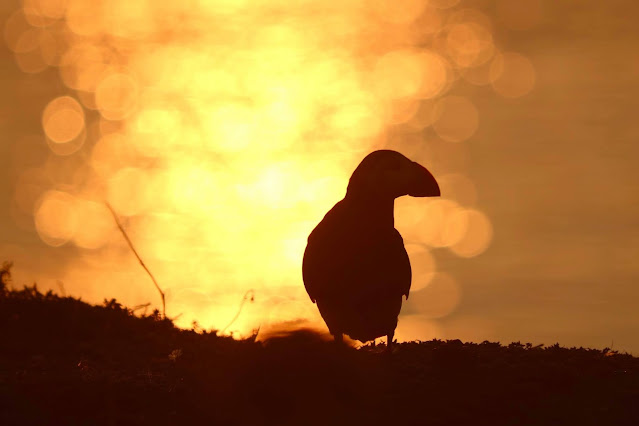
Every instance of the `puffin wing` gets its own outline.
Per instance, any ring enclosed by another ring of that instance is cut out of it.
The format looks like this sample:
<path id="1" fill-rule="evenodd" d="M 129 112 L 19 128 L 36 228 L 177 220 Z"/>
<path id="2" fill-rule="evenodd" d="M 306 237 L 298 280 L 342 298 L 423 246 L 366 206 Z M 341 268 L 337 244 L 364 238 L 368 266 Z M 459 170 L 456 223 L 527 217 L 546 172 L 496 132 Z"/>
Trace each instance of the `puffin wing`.
<path id="1" fill-rule="evenodd" d="M 408 295 L 411 283 L 411 265 L 401 235 L 394 229 L 382 232 L 359 227 L 348 217 L 348 213 L 338 203 L 315 228 L 309 237 L 302 265 L 303 278 L 306 290 L 313 302 L 322 297 L 342 297 L 348 299 L 366 298 L 370 295 Z"/>
<path id="2" fill-rule="evenodd" d="M 388 267 L 392 276 L 388 277 L 392 283 L 392 285 L 399 295 L 404 295 L 408 300 L 412 278 L 412 272 L 409 258 L 401 236 L 397 230 L 394 230 L 393 242 L 389 245 L 389 249 L 387 254 L 388 258 Z"/>
<path id="3" fill-rule="evenodd" d="M 339 203 L 328 212 L 324 218 L 316 227 L 309 236 L 303 259 L 302 271 L 304 284 L 310 299 L 315 303 L 318 297 L 328 294 L 334 294 L 341 281 L 340 272 L 348 269 L 348 261 L 351 256 L 347 252 L 348 248 L 343 245 L 344 236 L 342 231 L 344 227 L 341 223 L 341 218 Z"/>

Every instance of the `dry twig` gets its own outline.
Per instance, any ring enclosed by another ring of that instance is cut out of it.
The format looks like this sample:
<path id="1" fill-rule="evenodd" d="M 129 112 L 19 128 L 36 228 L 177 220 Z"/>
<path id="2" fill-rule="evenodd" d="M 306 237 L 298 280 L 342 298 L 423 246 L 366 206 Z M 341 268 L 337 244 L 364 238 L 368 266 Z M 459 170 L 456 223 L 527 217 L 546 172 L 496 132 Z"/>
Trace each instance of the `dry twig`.
<path id="1" fill-rule="evenodd" d="M 165 299 L 165 295 L 151 272 L 145 264 L 135 249 L 130 239 L 119 221 L 116 213 L 112 207 L 107 201 L 105 204 L 112 214 L 116 224 L 120 230 L 129 246 L 137 258 L 141 265 L 149 275 L 156 288 L 160 294 L 162 303 L 162 317 L 166 319 Z"/>
<path id="2" fill-rule="evenodd" d="M 223 328 L 220 332 L 220 333 L 224 333 L 237 319 L 240 315 L 245 304 L 248 299 L 251 302 L 255 301 L 254 300 L 254 291 L 253 289 L 249 289 L 244 295 L 237 312 L 236 314 L 226 327 Z M 250 294 L 250 299 L 249 297 Z"/>

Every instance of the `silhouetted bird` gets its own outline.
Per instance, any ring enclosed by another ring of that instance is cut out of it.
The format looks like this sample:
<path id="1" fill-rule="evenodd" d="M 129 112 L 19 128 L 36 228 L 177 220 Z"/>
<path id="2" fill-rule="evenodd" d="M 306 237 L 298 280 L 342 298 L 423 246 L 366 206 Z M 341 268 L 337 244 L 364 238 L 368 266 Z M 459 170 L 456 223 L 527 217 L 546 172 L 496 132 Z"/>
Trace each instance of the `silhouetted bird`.
<path id="1" fill-rule="evenodd" d="M 408 297 L 411 284 L 411 265 L 401 236 L 394 226 L 394 198 L 406 195 L 417 197 L 440 196 L 440 189 L 432 174 L 424 167 L 397 152 L 389 150 L 378 150 L 367 155 L 353 173 L 348 184 L 346 196 L 333 207 L 310 234 L 303 261 L 303 278 L 306 289 L 312 301 L 317 304 L 320 312 L 335 340 L 340 342 L 344 334 L 363 342 L 387 335 L 387 345 L 390 350 L 402 303 L 402 296 Z"/>

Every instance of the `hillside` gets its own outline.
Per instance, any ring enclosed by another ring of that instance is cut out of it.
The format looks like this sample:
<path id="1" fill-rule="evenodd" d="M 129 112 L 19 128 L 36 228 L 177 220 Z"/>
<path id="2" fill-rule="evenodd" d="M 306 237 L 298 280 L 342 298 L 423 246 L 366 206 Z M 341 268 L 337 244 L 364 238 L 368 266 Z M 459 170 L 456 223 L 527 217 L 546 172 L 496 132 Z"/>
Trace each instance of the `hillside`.
<path id="1" fill-rule="evenodd" d="M 229 425 L 426 424 L 430 425 L 561 424 L 635 424 L 639 418 L 639 360 L 627 354 L 579 348 L 539 347 L 516 343 L 505 346 L 495 343 L 463 343 L 457 340 L 401 343 L 391 357 L 383 353 L 383 347 L 367 346 L 359 350 L 340 348 L 305 330 L 265 342 L 237 341 L 205 332 L 179 329 L 156 313 L 139 317 L 113 300 L 95 307 L 73 298 L 41 293 L 34 287 L 21 290 L 0 290 L 0 425 L 35 425 L 212 424 Z"/>

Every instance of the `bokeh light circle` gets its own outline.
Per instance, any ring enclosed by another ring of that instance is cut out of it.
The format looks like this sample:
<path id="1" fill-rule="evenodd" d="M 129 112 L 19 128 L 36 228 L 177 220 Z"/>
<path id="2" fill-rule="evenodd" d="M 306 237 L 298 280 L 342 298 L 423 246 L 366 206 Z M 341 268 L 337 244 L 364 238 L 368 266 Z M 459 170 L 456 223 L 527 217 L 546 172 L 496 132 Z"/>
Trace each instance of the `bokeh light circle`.
<path id="1" fill-rule="evenodd" d="M 535 87 L 536 75 L 534 67 L 530 60 L 519 53 L 507 52 L 495 57 L 491 64 L 490 73 L 493 87 L 496 92 L 502 96 L 508 98 L 517 98 L 526 95 Z"/>
<path id="2" fill-rule="evenodd" d="M 7 47 L 11 50 L 15 52 L 19 49 L 18 43 L 25 31 L 35 31 L 27 21 L 22 10 L 20 9 L 11 14 L 8 19 L 4 22 L 3 29 L 3 34 Z"/>
<path id="3" fill-rule="evenodd" d="M 458 306 L 461 299 L 462 293 L 460 286 L 450 274 L 440 272 L 435 274 L 431 282 L 427 287 L 412 294 L 409 300 L 410 305 L 408 309 L 417 311 L 421 315 L 429 319 L 437 319 L 445 317 L 453 313 Z"/>
<path id="4" fill-rule="evenodd" d="M 42 120 L 43 129 L 47 137 L 52 141 L 60 144 L 69 142 L 78 137 L 83 130 L 85 125 L 84 111 L 81 105 L 73 98 L 69 96 L 61 96 L 51 101 L 46 107 L 43 113 Z"/>
<path id="5" fill-rule="evenodd" d="M 137 103 L 138 87 L 134 79 L 128 74 L 116 72 L 116 73 L 109 74 L 98 83 L 95 93 L 95 102 L 102 116 L 110 120 L 120 120 L 126 118 L 133 110 Z"/>
<path id="6" fill-rule="evenodd" d="M 69 241 L 73 236 L 78 226 L 78 218 L 75 206 L 75 198 L 68 193 L 55 190 L 51 190 L 44 193 L 41 199 L 37 204 L 34 213 L 35 227 L 42 241 L 51 246 L 57 247 L 62 245 Z"/>
<path id="7" fill-rule="evenodd" d="M 112 215 L 104 204 L 85 200 L 76 202 L 75 212 L 79 220 L 82 225 L 77 228 L 73 236 L 73 242 L 79 247 L 87 249 L 96 249 L 102 247 L 115 230 L 115 225 Z"/>
<path id="8" fill-rule="evenodd" d="M 407 24 L 417 19 L 428 5 L 428 0 L 406 0 L 399 2 L 395 0 L 372 0 L 371 2 L 373 7 L 380 18 L 386 21 L 398 24 Z"/>
<path id="9" fill-rule="evenodd" d="M 458 218 L 454 220 L 463 220 L 466 224 L 466 230 L 462 238 L 457 241 L 453 245 L 449 247 L 452 252 L 461 257 L 469 258 L 474 257 L 484 252 L 489 246 L 493 237 L 493 228 L 491 222 L 485 214 L 477 210 L 470 209 L 461 213 L 466 217 L 462 219 Z"/>
<path id="10" fill-rule="evenodd" d="M 454 243 L 458 234 L 449 229 L 448 220 L 456 210 L 460 208 L 456 202 L 445 198 L 430 200 L 423 208 L 423 214 L 414 226 L 411 235 L 418 241 L 431 247 L 446 247 Z"/>
<path id="11" fill-rule="evenodd" d="M 431 281 L 436 272 L 436 266 L 435 259 L 427 248 L 422 245 L 416 244 L 406 244 L 405 247 L 410 259 L 412 272 L 412 278 L 411 291 L 417 291 L 427 286 Z"/>
<path id="12" fill-rule="evenodd" d="M 447 52 L 459 67 L 468 67 L 481 65 L 489 60 L 492 56 L 494 49 L 491 33 L 482 26 L 476 23 L 471 22 L 469 23 L 460 23 L 452 25 L 448 30 L 446 41 Z"/>
<path id="13" fill-rule="evenodd" d="M 86 42 L 78 42 L 70 46 L 62 55 L 60 61 L 59 70 L 62 80 L 66 86 L 70 88 L 87 92 L 94 92 L 98 84 L 102 79 L 108 68 L 110 59 L 104 49 L 98 44 L 94 44 Z"/>
<path id="14" fill-rule="evenodd" d="M 377 61 L 373 74 L 373 81 L 375 85 L 376 92 L 384 98 L 402 98 L 415 96 L 423 85 L 425 70 L 421 55 L 417 52 L 406 50 L 396 50 L 388 53 L 383 56 Z"/>
<path id="15" fill-rule="evenodd" d="M 434 108 L 435 120 L 432 126 L 440 138 L 450 142 L 460 142 L 468 139 L 474 134 L 478 127 L 479 123 L 479 115 L 477 109 L 469 99 L 459 96 L 448 96 L 437 101 Z"/>
<path id="16" fill-rule="evenodd" d="M 143 171 L 137 168 L 128 167 L 121 169 L 113 176 L 108 180 L 107 195 L 107 200 L 119 214 L 128 216 L 138 214 L 142 212 L 147 207 L 152 188 L 149 184 L 149 180 L 147 174 Z"/>
<path id="17" fill-rule="evenodd" d="M 466 206 L 473 206 L 477 201 L 478 196 L 476 187 L 472 180 L 463 174 L 457 173 L 452 173 L 443 175 L 437 178 L 442 194 L 446 194 L 446 197 L 455 201 L 461 205 Z"/>
<path id="18" fill-rule="evenodd" d="M 68 28 L 75 34 L 88 37 L 100 34 L 103 30 L 103 21 L 101 16 L 96 14 L 96 7 L 94 3 L 83 0 L 69 0 L 66 11 L 66 17 L 65 21 Z"/>
<path id="19" fill-rule="evenodd" d="M 443 93 L 450 83 L 449 66 L 445 59 L 437 53 L 429 50 L 424 50 L 420 52 L 419 59 L 423 67 L 423 71 L 422 83 L 417 96 L 423 99 L 431 99 Z"/>

